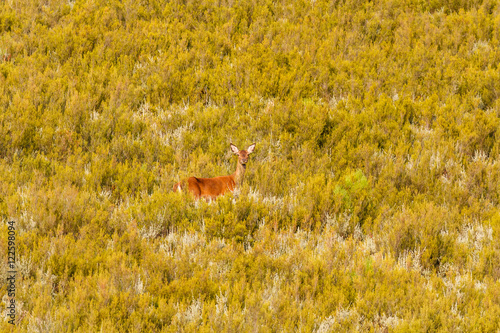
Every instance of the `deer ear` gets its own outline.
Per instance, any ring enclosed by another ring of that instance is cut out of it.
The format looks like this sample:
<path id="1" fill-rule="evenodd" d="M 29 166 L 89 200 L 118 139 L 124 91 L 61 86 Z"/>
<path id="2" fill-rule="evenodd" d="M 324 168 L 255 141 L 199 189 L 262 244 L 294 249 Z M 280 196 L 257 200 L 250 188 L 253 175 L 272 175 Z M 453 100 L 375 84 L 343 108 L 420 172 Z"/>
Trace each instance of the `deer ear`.
<path id="1" fill-rule="evenodd" d="M 247 153 L 249 154 L 253 153 L 254 149 L 256 144 L 254 143 L 247 148 Z"/>
<path id="2" fill-rule="evenodd" d="M 230 145 L 231 149 L 234 154 L 239 155 L 239 150 L 235 145 L 231 143 Z"/>

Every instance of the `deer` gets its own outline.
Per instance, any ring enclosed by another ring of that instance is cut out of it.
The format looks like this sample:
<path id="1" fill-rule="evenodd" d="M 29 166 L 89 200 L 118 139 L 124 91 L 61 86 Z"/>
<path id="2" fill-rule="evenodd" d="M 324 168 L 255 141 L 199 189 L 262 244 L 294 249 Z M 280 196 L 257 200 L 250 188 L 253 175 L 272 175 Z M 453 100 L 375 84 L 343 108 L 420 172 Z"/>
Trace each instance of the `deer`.
<path id="1" fill-rule="evenodd" d="M 239 187 L 242 183 L 246 169 L 246 165 L 250 154 L 252 154 L 255 148 L 255 143 L 251 144 L 246 150 L 239 150 L 234 144 L 230 143 L 231 151 L 238 156 L 238 160 L 236 170 L 233 174 L 225 176 L 221 176 L 210 178 L 204 178 L 190 177 L 179 182 L 173 186 L 173 191 L 181 191 L 187 188 L 189 192 L 193 194 L 196 199 L 204 198 L 210 200 L 215 200 L 218 196 L 223 195 L 228 192 L 232 192 Z"/>

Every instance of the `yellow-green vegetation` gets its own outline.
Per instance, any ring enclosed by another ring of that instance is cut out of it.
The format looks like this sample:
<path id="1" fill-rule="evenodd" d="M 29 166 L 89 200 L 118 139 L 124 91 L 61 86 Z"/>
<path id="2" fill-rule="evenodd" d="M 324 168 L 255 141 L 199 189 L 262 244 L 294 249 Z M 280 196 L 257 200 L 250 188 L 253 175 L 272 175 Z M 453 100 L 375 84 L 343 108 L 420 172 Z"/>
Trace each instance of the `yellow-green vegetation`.
<path id="1" fill-rule="evenodd" d="M 412 332 L 492 332 L 500 330 L 500 5 L 497 1 L 463 0 L 297 1 L 287 0 L 173 0 L 8 0 L 0 2 L 0 215 L 1 297 L 7 303 L 7 221 L 16 221 L 17 271 L 16 287 L 17 324 L 14 330 L 36 332 L 223 332 L 333 332 L 337 331 Z M 172 185 L 186 176 L 211 177 L 233 173 L 237 162 L 229 148 L 230 141 L 243 148 L 256 141 L 241 190 L 212 202 L 196 201 L 187 193 L 172 193 Z M 2 315 L 0 329 L 9 331 L 12 327 Z"/>

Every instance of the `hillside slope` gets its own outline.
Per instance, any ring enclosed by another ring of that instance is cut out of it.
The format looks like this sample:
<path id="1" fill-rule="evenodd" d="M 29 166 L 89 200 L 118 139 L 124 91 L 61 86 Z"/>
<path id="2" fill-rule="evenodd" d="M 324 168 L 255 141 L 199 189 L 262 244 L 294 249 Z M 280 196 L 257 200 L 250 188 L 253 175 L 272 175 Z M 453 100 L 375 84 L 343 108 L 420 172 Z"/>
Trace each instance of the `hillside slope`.
<path id="1" fill-rule="evenodd" d="M 497 331 L 500 327 L 500 5 L 496 1 L 454 0 L 309 1 L 231 0 L 174 1 L 10 0 L 0 3 L 0 218 L 1 279 L 7 281 L 8 221 L 15 222 L 17 255 L 16 314 L 18 331 L 248 332 L 413 331 Z M 233 173 L 237 163 L 228 146 L 231 141 L 242 149 L 256 141 L 241 191 L 211 203 L 195 202 L 189 194 L 171 193 L 172 185 L 187 176 L 211 177 Z M 7 282 L 1 288 L 4 303 L 8 302 Z M 5 331 L 12 326 L 4 319 L 0 326 Z"/>

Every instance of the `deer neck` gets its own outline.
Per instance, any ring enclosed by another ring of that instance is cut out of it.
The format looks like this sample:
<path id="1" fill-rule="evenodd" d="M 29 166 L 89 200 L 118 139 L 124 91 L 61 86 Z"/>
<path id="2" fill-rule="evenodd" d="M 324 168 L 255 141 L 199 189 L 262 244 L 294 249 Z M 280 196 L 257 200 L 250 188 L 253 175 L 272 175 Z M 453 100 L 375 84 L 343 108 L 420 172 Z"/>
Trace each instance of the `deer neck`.
<path id="1" fill-rule="evenodd" d="M 233 178 L 235 182 L 237 187 L 239 187 L 241 184 L 243 180 L 246 169 L 246 165 L 242 165 L 242 164 L 238 162 L 237 165 L 237 167 L 235 173 L 233 174 Z"/>

